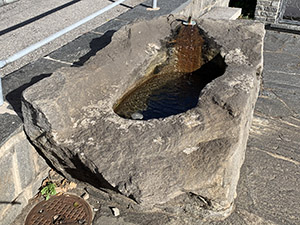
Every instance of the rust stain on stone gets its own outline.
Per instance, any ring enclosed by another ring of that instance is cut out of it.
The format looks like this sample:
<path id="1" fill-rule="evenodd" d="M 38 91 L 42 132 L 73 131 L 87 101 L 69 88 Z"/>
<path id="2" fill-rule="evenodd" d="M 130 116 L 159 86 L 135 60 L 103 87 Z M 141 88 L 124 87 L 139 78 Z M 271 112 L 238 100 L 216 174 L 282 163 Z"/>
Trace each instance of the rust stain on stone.
<path id="1" fill-rule="evenodd" d="M 180 72 L 190 73 L 200 68 L 204 63 L 204 61 L 202 55 L 202 48 L 205 42 L 199 31 L 199 30 L 198 26 L 181 26 L 178 34 L 175 41 L 175 48 L 178 62 L 177 63 L 177 70 Z"/>

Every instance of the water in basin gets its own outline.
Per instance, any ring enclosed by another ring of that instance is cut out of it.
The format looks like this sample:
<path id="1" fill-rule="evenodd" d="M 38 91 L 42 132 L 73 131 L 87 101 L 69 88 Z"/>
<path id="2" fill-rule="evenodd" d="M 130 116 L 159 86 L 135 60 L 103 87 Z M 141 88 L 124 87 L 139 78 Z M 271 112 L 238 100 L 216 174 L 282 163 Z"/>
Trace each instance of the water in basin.
<path id="1" fill-rule="evenodd" d="M 155 66 L 157 67 L 148 75 L 148 79 L 138 85 L 123 95 L 123 96 L 114 107 L 114 111 L 121 117 L 129 119 L 141 119 L 145 120 L 163 118 L 181 113 L 197 106 L 201 91 L 206 85 L 214 79 L 222 75 L 225 71 L 226 66 L 222 57 L 218 53 L 215 48 L 209 48 L 207 38 L 198 26 L 187 26 L 181 25 L 176 31 L 173 38 L 166 43 L 167 50 L 169 55 L 168 59 L 164 64 Z"/>

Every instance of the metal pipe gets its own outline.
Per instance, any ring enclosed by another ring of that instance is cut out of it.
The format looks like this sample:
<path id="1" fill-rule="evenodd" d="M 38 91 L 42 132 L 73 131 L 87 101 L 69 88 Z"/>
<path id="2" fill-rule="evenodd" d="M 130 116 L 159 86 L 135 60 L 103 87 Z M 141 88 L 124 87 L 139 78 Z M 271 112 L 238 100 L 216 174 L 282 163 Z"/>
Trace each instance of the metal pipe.
<path id="1" fill-rule="evenodd" d="M 153 0 L 152 3 L 152 8 L 155 9 L 157 8 L 157 0 Z"/>
<path id="2" fill-rule="evenodd" d="M 115 2 L 98 11 L 87 17 L 79 21 L 74 24 L 69 26 L 58 32 L 34 44 L 20 51 L 4 60 L 0 60 L 0 69 L 4 67 L 6 65 L 26 55 L 35 50 L 52 41 L 70 31 L 91 20 L 105 12 L 120 4 L 126 0 L 119 0 Z M 0 107 L 3 103 L 2 84 L 0 87 L 0 96 L 1 94 L 0 101 Z M 1 83 L 1 79 L 0 77 L 0 81 Z"/>

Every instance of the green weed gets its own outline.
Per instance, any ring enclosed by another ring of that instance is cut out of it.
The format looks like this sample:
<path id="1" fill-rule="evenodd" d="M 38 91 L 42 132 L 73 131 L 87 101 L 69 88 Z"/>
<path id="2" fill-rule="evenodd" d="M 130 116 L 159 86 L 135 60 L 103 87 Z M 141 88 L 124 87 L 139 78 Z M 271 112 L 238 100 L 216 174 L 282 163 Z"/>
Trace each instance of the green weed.
<path id="1" fill-rule="evenodd" d="M 42 187 L 41 194 L 45 197 L 46 201 L 49 200 L 50 197 L 54 195 L 56 195 L 56 185 L 54 183 L 50 182 L 49 181 L 43 189 Z"/>

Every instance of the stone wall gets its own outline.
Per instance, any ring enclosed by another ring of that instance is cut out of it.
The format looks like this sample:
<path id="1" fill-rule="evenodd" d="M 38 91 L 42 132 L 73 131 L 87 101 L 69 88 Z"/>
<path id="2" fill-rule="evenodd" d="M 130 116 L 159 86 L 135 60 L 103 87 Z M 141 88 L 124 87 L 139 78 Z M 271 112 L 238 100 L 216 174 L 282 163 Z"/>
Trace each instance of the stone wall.
<path id="1" fill-rule="evenodd" d="M 264 22 L 275 23 L 279 15 L 280 7 L 280 0 L 257 0 L 257 2 L 255 14 L 255 19 Z"/>
<path id="2" fill-rule="evenodd" d="M 181 14 L 186 15 L 190 15 L 195 18 L 196 18 L 202 15 L 210 10 L 211 8 L 216 7 L 228 7 L 229 3 L 230 0 L 191 0 L 186 3 L 189 4 L 182 12 L 181 10 Z"/>
<path id="3" fill-rule="evenodd" d="M 47 175 L 49 168 L 44 160 L 39 156 L 34 147 L 30 144 L 24 132 L 20 129 L 18 132 L 0 146 L 0 218 L 1 224 L 10 224 L 27 204 L 29 199 L 38 193 L 42 181 Z"/>

